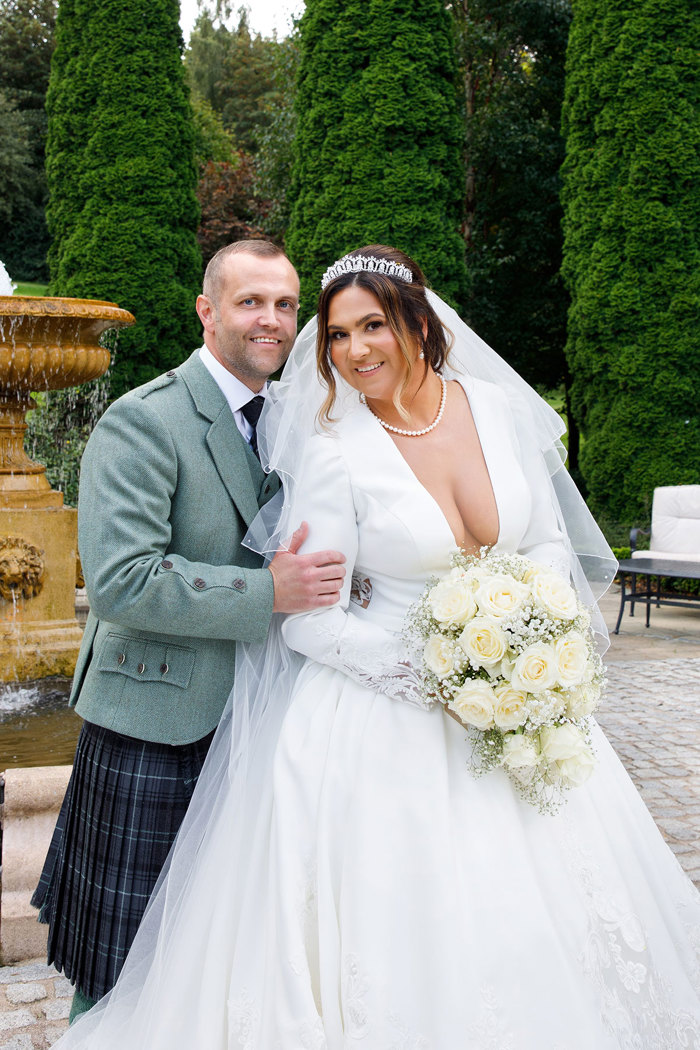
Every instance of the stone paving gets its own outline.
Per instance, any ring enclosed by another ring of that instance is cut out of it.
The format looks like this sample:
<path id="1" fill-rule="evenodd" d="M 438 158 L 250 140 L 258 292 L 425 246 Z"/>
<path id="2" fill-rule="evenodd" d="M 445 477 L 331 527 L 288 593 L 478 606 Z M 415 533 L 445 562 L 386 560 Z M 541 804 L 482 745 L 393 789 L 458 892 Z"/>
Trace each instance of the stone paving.
<path id="1" fill-rule="evenodd" d="M 681 661 L 674 659 L 608 663 L 608 698 L 600 714 L 599 721 L 666 839 L 689 876 L 700 888 L 700 657 Z"/>
<path id="2" fill-rule="evenodd" d="M 652 626 L 646 630 L 642 616 L 623 619 L 620 636 L 613 636 L 607 657 L 609 688 L 600 721 L 667 841 L 690 877 L 700 888 L 700 614 L 662 608 L 652 610 Z M 47 1050 L 65 1029 L 73 990 L 66 980 L 39 959 L 14 967 L 0 968 L 0 1050 Z M 601 603 L 607 624 L 614 627 L 619 599 L 615 592 Z"/>
<path id="3" fill-rule="evenodd" d="M 40 959 L 20 965 L 0 968 L 0 1050 L 43 1050 L 53 1045 L 67 1027 L 73 991 L 69 982 Z"/>

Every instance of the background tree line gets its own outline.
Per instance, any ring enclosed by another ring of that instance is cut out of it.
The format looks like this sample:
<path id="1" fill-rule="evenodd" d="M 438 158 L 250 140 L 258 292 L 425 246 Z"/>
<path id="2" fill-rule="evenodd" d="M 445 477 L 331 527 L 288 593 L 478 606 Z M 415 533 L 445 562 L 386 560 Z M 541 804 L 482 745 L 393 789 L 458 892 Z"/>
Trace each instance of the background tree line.
<path id="1" fill-rule="evenodd" d="M 161 370 L 198 343 L 191 308 L 203 263 L 223 244 L 240 236 L 269 236 L 286 246 L 302 277 L 304 319 L 312 312 L 319 276 L 329 261 L 363 241 L 385 240 L 409 251 L 482 336 L 568 413 L 570 464 L 613 537 L 646 512 L 654 484 L 697 480 L 698 415 L 678 407 L 697 404 L 698 224 L 698 54 L 691 46 L 700 13 L 688 0 L 466 0 L 308 0 L 301 22 L 286 40 L 269 39 L 251 31 L 244 8 L 232 14 L 221 0 L 204 7 L 183 51 L 176 0 L 128 0 L 109 36 L 105 15 L 114 0 L 94 0 L 88 12 L 74 0 L 63 0 L 56 30 L 54 0 L 0 0 L 0 107 L 9 148 L 0 153 L 0 206 L 14 219 L 0 246 L 14 277 L 38 274 L 46 244 L 40 233 L 46 189 L 40 161 L 46 129 L 43 105 L 52 48 L 57 40 L 49 93 L 49 158 L 52 290 L 112 297 L 140 313 L 139 326 L 120 342 L 112 393 Z M 87 192 L 109 202 L 110 215 L 131 215 L 132 242 L 151 223 L 147 276 L 157 290 L 144 311 L 142 268 L 136 256 L 95 243 L 114 239 L 116 230 L 81 203 Z M 146 134 L 94 135 L 98 111 L 105 127 L 140 126 L 146 97 L 150 119 L 165 129 L 154 157 Z M 117 101 L 111 104 L 101 84 L 97 54 L 133 79 L 114 85 Z M 134 47 L 161 72 L 149 83 L 129 59 Z M 119 159 L 122 152 L 145 165 L 138 177 Z M 75 126 L 61 156 L 62 121 Z M 149 198 L 148 185 L 158 185 L 169 204 Z M 134 35 L 146 17 L 150 33 Z M 579 425 L 583 439 L 578 473 Z"/>
<path id="2" fill-rule="evenodd" d="M 368 4 L 310 1 L 305 23 L 286 39 L 264 38 L 250 29 L 245 7 L 233 14 L 219 3 L 202 8 L 183 56 L 191 98 L 200 218 L 196 232 L 204 264 L 219 246 L 239 236 L 269 236 L 283 244 L 289 230 L 293 198 L 299 215 L 319 190 L 305 166 L 309 142 L 306 124 L 323 110 L 316 91 L 338 99 L 345 90 L 337 71 L 351 55 L 350 74 L 377 53 L 374 93 L 349 100 L 343 114 L 347 146 L 334 146 L 353 164 L 352 152 L 372 147 L 375 158 L 354 198 L 350 180 L 324 189 L 315 208 L 333 231 L 324 241 L 317 228 L 325 221 L 298 221 L 297 249 L 311 312 L 318 271 L 360 239 L 395 238 L 405 233 L 386 214 L 401 211 L 402 202 L 382 198 L 385 161 L 391 155 L 400 195 L 413 198 L 404 239 L 435 282 L 465 312 L 478 330 L 533 381 L 555 388 L 564 380 L 563 344 L 566 298 L 558 277 L 561 249 L 558 172 L 564 150 L 558 128 L 563 89 L 563 62 L 570 15 L 569 0 L 460 1 L 447 7 L 436 1 Z M 46 192 L 43 158 L 46 132 L 45 99 L 55 35 L 56 0 L 0 0 L 0 93 L 11 90 L 15 108 L 29 69 L 37 69 L 30 94 L 40 128 L 33 145 L 32 170 L 37 221 L 43 224 Z M 29 281 L 46 272 L 47 234 L 42 239 L 29 237 L 37 263 L 0 240 L 0 252 L 14 277 Z M 29 214 L 24 202 L 29 187 L 14 175 L 30 163 L 20 155 L 12 162 L 3 163 L 3 199 L 15 218 Z M 419 198 L 420 168 L 435 165 L 426 136 L 445 152 L 445 198 L 434 205 L 434 186 Z M 457 262 L 448 278 L 444 242 L 421 259 L 420 237 L 445 239 L 443 209 L 449 212 Z M 437 96 L 452 114 L 441 123 L 425 84 L 430 75 L 422 55 L 445 70 Z M 387 108 L 384 131 L 365 117 L 393 85 L 395 102 Z M 64 0 L 64 39 L 78 39 L 68 0 Z M 327 204 L 340 198 L 351 225 L 348 233 Z M 318 239 L 314 264 L 306 273 L 304 263 Z M 296 144 L 300 112 L 305 141 Z M 327 116 L 326 137 L 335 133 Z"/>

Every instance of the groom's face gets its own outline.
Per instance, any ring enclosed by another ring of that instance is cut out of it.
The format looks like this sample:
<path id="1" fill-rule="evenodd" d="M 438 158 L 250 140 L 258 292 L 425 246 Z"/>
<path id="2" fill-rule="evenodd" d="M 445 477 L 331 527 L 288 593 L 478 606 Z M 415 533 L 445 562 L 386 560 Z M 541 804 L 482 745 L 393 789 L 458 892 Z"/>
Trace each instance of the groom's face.
<path id="1" fill-rule="evenodd" d="M 261 389 L 268 377 L 282 366 L 290 353 L 295 338 L 299 293 L 299 280 L 293 267 L 284 256 L 265 257 L 242 252 L 227 256 L 220 288 L 215 302 L 205 296 L 199 296 L 197 308 L 204 327 L 206 345 L 221 364 L 255 392 Z"/>

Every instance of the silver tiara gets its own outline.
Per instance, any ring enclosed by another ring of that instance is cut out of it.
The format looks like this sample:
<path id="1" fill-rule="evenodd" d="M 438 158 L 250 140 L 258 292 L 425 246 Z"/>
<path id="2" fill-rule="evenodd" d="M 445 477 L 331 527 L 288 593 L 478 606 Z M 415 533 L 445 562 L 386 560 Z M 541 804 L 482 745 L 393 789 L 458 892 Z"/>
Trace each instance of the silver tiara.
<path id="1" fill-rule="evenodd" d="M 324 290 L 329 283 L 344 274 L 361 271 L 370 272 L 378 272 L 390 277 L 399 279 L 412 284 L 413 278 L 411 271 L 403 264 L 373 256 L 356 255 L 354 256 L 346 255 L 326 269 L 321 282 L 321 289 Z"/>

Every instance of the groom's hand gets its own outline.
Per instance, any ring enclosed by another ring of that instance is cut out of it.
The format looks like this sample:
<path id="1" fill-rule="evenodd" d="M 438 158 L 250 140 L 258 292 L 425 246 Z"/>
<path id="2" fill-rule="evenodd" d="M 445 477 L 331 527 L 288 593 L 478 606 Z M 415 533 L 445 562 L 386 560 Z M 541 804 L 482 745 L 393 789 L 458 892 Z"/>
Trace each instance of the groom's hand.
<path id="1" fill-rule="evenodd" d="M 286 550 L 278 551 L 270 563 L 269 568 L 273 576 L 274 590 L 273 612 L 298 613 L 335 604 L 338 600 L 345 573 L 343 566 L 345 558 L 340 552 L 329 550 L 302 555 L 297 553 L 308 536 L 308 524 L 304 522 L 293 534 Z"/>

